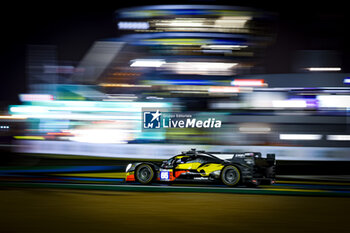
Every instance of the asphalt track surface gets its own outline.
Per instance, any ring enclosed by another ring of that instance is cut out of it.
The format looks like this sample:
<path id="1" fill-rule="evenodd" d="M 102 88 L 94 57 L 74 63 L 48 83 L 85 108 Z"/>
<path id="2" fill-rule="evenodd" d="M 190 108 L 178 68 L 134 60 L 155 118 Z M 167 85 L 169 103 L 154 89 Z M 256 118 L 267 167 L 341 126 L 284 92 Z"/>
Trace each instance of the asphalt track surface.
<path id="1" fill-rule="evenodd" d="M 321 182 L 317 184 L 314 182 L 304 182 L 290 181 L 287 183 L 283 183 L 283 181 L 277 181 L 277 184 L 273 185 L 260 186 L 256 188 L 247 188 L 243 186 L 233 188 L 222 185 L 194 184 L 174 184 L 170 185 L 158 184 L 156 183 L 152 185 L 142 185 L 135 183 L 130 184 L 122 182 L 119 184 L 112 184 L 70 183 L 28 182 L 1 182 L 0 187 L 7 188 L 52 188 L 65 189 L 88 190 L 113 191 L 147 192 L 174 193 L 215 193 L 238 194 L 249 194 L 274 195 L 312 196 L 337 197 L 350 197 L 350 184 L 339 183 L 335 182 Z"/>
<path id="2" fill-rule="evenodd" d="M 157 183 L 150 186 L 124 182 L 125 172 L 125 164 L 95 162 L 82 165 L 80 160 L 77 164 L 57 161 L 52 162 L 39 163 L 19 166 L 14 163 L 0 167 L 0 233 L 46 232 L 160 232 L 274 232 L 349 232 L 350 187 L 349 176 L 322 176 L 288 175 L 280 176 L 274 185 L 263 185 L 256 188 L 237 187 L 229 188 L 223 185 L 185 184 L 166 185 Z"/>
<path id="3" fill-rule="evenodd" d="M 144 192 L 88 190 L 47 188 L 18 188 L 1 186 L 0 191 L 0 232 L 8 233 L 21 232 L 45 233 L 68 232 L 349 232 L 350 223 L 349 216 L 350 198 L 342 197 L 321 197 L 278 195 L 267 195 L 224 193 L 165 192 Z"/>
<path id="4" fill-rule="evenodd" d="M 350 183 L 345 181 L 330 181 L 291 179 L 284 177 L 273 185 L 260 186 L 256 188 L 237 187 L 231 188 L 221 185 L 185 184 L 175 184 L 171 185 L 155 184 L 146 186 L 135 183 L 125 183 L 121 177 L 125 175 L 120 172 L 92 172 L 92 167 L 84 167 L 83 173 L 76 167 L 40 167 L 42 168 L 3 169 L 0 178 L 0 233 L 83 232 L 220 232 L 349 232 L 350 223 L 349 219 L 350 199 Z"/>

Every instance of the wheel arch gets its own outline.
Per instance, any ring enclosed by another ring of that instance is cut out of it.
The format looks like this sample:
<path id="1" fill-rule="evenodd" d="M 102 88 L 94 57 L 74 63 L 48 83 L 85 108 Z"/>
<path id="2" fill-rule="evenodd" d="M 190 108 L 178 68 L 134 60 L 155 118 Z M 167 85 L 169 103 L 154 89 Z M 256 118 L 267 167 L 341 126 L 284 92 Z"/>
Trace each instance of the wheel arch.
<path id="1" fill-rule="evenodd" d="M 242 165 L 240 163 L 232 162 L 234 163 L 229 163 L 224 165 L 224 167 L 220 170 L 222 171 L 225 167 L 230 166 L 235 166 L 239 171 L 242 176 Z"/>
<path id="2" fill-rule="evenodd" d="M 156 164 L 149 162 L 140 162 L 136 164 L 135 165 L 135 169 L 134 169 L 136 172 L 137 167 L 142 166 L 140 165 L 146 164 L 150 166 L 155 174 L 157 174 L 155 173 L 159 170 L 159 166 L 156 165 Z"/>
<path id="3" fill-rule="evenodd" d="M 137 167 L 138 167 L 143 164 L 146 164 L 151 166 L 155 173 L 156 172 L 159 170 L 159 166 L 151 162 L 135 162 L 130 164 L 132 164 L 132 165 L 131 169 L 127 171 L 130 172 L 136 171 Z"/>
<path id="4" fill-rule="evenodd" d="M 222 181 L 222 175 L 223 175 L 222 173 L 226 167 L 230 166 L 234 166 L 236 169 L 237 167 L 237 169 L 239 173 L 239 179 L 237 183 L 231 186 L 236 186 L 242 183 L 243 178 L 242 174 L 242 170 L 240 164 L 238 163 L 228 163 L 230 164 L 225 164 L 223 168 L 221 169 L 220 174 L 220 178 Z"/>

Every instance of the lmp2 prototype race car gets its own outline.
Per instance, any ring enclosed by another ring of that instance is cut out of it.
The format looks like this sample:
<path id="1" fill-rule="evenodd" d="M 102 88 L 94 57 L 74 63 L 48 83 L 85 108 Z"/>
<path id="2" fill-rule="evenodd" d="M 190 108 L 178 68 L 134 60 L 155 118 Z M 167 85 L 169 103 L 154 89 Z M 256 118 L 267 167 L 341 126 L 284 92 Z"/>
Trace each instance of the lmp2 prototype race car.
<path id="1" fill-rule="evenodd" d="M 212 152 L 198 151 L 194 149 L 184 152 L 160 163 L 154 162 L 137 162 L 128 164 L 126 168 L 126 182 L 136 181 L 142 184 L 149 184 L 153 182 L 186 182 L 190 181 L 223 183 L 228 186 L 246 185 L 247 186 L 256 186 L 260 184 L 273 184 L 275 181 L 275 169 L 276 163 L 274 154 L 267 154 L 266 158 L 262 158 L 261 153 L 257 152 L 235 153 L 228 153 Z M 229 157 L 227 160 L 221 157 Z"/>

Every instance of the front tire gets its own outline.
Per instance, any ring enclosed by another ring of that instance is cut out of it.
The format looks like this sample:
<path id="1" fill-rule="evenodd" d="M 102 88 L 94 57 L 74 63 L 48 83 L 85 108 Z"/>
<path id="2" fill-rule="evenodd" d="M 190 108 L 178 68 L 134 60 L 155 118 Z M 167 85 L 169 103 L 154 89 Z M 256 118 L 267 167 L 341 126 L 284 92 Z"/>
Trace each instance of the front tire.
<path id="1" fill-rule="evenodd" d="M 136 181 L 137 181 L 142 184 L 150 184 L 154 177 L 154 172 L 151 166 L 147 164 L 142 164 L 138 166 L 135 171 L 135 177 Z"/>
<path id="2" fill-rule="evenodd" d="M 235 166 L 231 165 L 227 165 L 229 166 L 224 167 L 222 171 L 221 172 L 221 179 L 224 184 L 228 186 L 233 186 L 237 185 L 240 181 L 240 173 L 239 169 Z"/>

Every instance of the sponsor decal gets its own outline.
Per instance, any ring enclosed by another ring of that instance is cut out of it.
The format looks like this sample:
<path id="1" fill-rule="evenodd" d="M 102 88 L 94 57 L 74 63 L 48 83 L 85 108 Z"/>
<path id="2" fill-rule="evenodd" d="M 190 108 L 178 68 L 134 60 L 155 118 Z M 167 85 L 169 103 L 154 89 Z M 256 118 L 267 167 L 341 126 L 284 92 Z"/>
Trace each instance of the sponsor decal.
<path id="1" fill-rule="evenodd" d="M 143 110 L 142 114 L 143 116 L 143 129 L 150 129 L 173 128 L 221 128 L 222 122 L 214 118 L 200 119 L 195 118 L 191 114 L 181 113 L 175 113 L 163 112 L 158 109 L 154 110 Z"/>
<path id="2" fill-rule="evenodd" d="M 161 128 L 161 114 L 158 109 L 156 112 L 151 111 L 147 111 L 143 112 L 143 128 Z"/>

